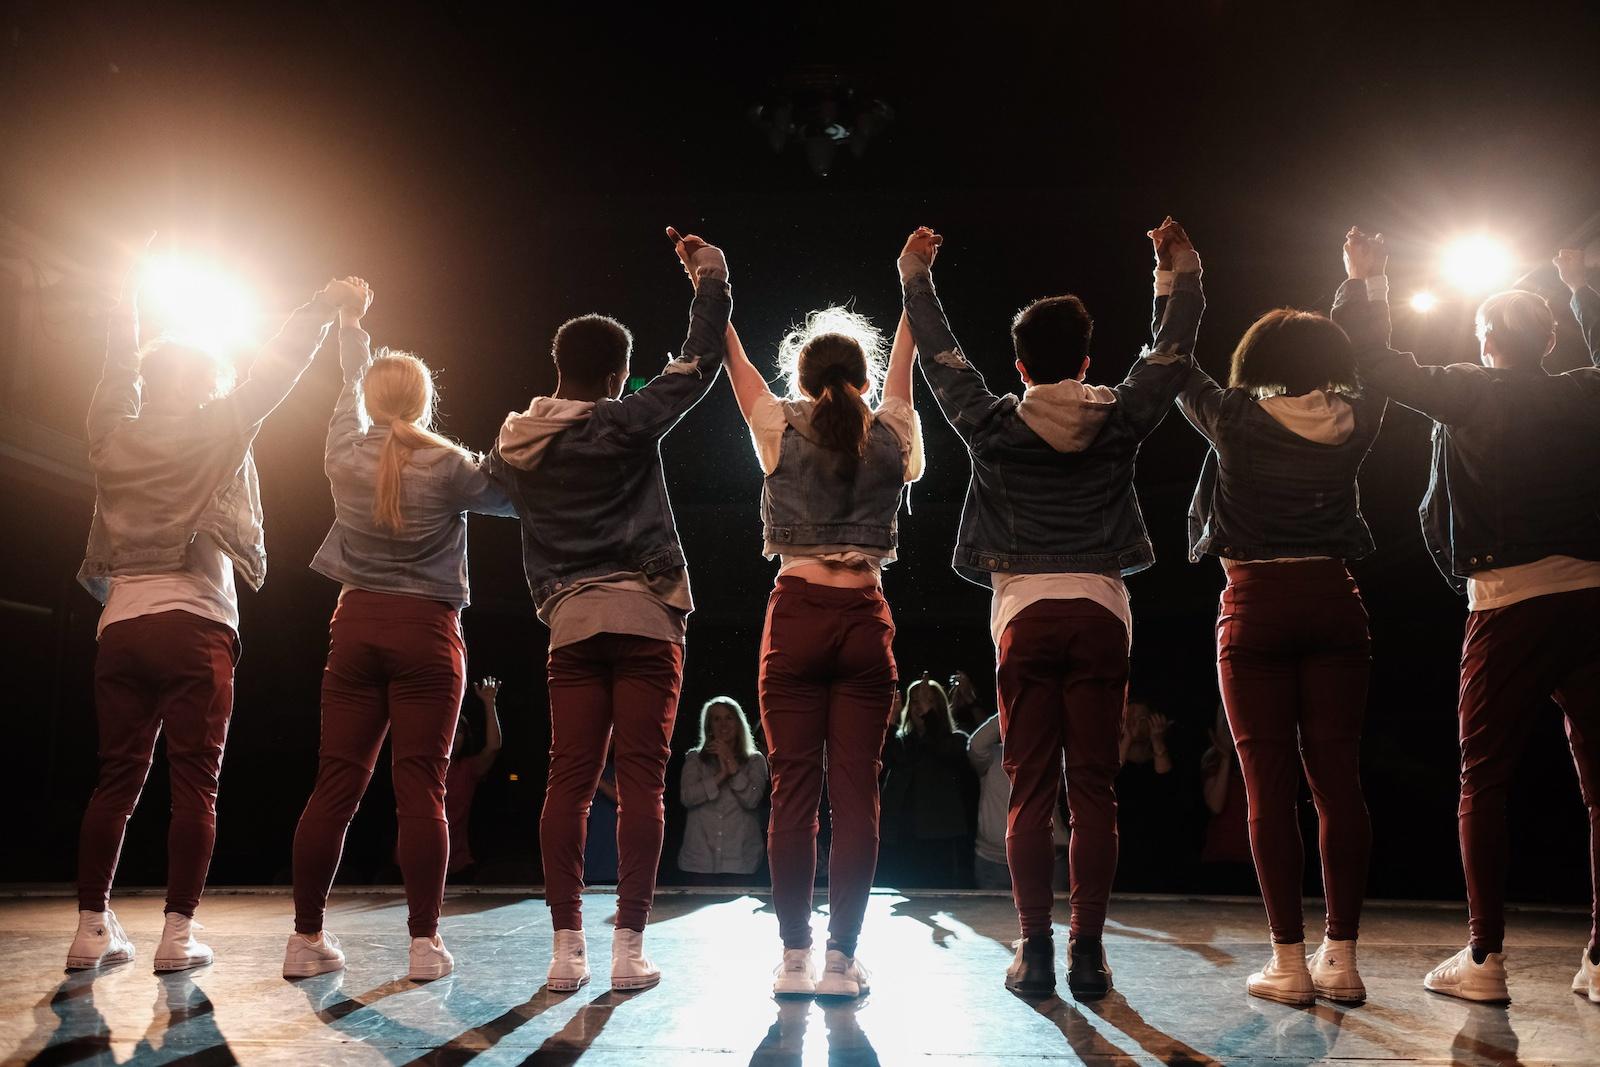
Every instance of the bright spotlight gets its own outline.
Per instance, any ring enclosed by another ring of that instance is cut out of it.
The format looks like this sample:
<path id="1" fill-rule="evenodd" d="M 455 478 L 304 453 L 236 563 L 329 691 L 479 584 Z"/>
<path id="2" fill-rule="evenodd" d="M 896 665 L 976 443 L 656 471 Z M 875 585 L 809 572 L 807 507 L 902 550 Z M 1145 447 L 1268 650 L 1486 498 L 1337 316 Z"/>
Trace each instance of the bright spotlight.
<path id="1" fill-rule="evenodd" d="M 251 293 L 237 280 L 212 267 L 169 255 L 150 258 L 141 269 L 139 301 L 141 318 L 149 319 L 162 334 L 214 353 L 225 353 L 251 343 L 256 339 L 259 313 Z"/>
<path id="2" fill-rule="evenodd" d="M 1510 251 L 1501 243 L 1485 235 L 1474 235 L 1458 239 L 1445 249 L 1441 265 L 1442 275 L 1456 287 L 1468 293 L 1483 293 L 1509 283 L 1515 265 Z"/>
<path id="3" fill-rule="evenodd" d="M 1421 290 L 1412 295 L 1409 302 L 1412 309 L 1420 313 L 1426 313 L 1432 310 L 1438 303 L 1438 299 L 1432 292 Z"/>

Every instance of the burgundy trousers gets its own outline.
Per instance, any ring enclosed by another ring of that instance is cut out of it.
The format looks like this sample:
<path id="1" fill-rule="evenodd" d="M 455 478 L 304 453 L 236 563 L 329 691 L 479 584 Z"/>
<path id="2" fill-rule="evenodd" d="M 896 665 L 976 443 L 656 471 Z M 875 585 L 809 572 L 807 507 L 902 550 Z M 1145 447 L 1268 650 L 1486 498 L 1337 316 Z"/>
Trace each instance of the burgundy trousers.
<path id="1" fill-rule="evenodd" d="M 202 894 L 216 838 L 216 801 L 225 741 L 233 705 L 234 670 L 240 651 L 238 637 L 229 626 L 185 611 L 175 610 L 114 622 L 103 631 L 95 659 L 95 690 L 100 762 L 97 784 L 80 824 L 78 893 L 80 910 L 105 910 L 127 826 L 150 770 L 157 736 L 165 733 L 171 790 L 166 911 L 192 916 Z"/>
<path id="2" fill-rule="evenodd" d="M 1469 613 L 1463 646 L 1459 702 L 1461 789 L 1458 813 L 1460 841 L 1468 895 L 1471 946 L 1491 953 L 1503 949 L 1505 885 L 1509 851 L 1505 809 L 1513 774 L 1525 747 L 1534 718 L 1544 701 L 1553 696 L 1565 714 L 1567 735 L 1590 825 L 1591 889 L 1591 945 L 1600 942 L 1600 906 L 1594 899 L 1600 888 L 1600 588 L 1538 596 L 1506 607 Z"/>
<path id="3" fill-rule="evenodd" d="M 456 609 L 448 603 L 351 589 L 342 596 L 330 624 L 330 649 L 321 688 L 321 738 L 317 781 L 296 829 L 293 853 L 295 929 L 308 935 L 322 930 L 327 899 L 341 856 L 347 830 L 371 779 L 385 736 L 392 733 L 392 774 L 398 820 L 398 857 L 408 900 L 408 926 L 412 937 L 430 937 L 437 932 L 448 858 L 448 832 L 444 809 L 445 779 L 465 682 L 465 651 Z"/>
<path id="4" fill-rule="evenodd" d="M 677 643 L 635 636 L 604 633 L 550 651 L 548 662 L 551 732 L 548 781 L 540 828 L 547 902 L 555 929 L 582 929 L 581 896 L 584 885 L 584 851 L 590 807 L 604 769 L 608 745 L 614 746 L 617 796 L 618 928 L 643 931 L 651 909 L 663 841 L 665 777 L 681 685 L 684 648 Z"/>
<path id="5" fill-rule="evenodd" d="M 1128 634 L 1121 620 L 1100 605 L 1085 599 L 1041 600 L 1025 608 L 1007 625 L 998 648 L 997 683 L 1003 743 L 1002 764 L 1011 782 L 1006 841 L 1013 893 L 1023 937 L 1051 932 L 1053 898 L 1052 875 L 1054 852 L 1051 818 L 1064 768 L 1071 835 L 1069 857 L 1072 936 L 1100 937 L 1119 850 L 1114 782 L 1119 766 L 1118 742 L 1128 676 Z"/>
<path id="6" fill-rule="evenodd" d="M 1304 940 L 1302 892 L 1304 860 L 1298 813 L 1300 773 L 1303 766 L 1319 818 L 1319 841 L 1326 906 L 1326 937 L 1341 940 L 1355 940 L 1366 888 L 1372 833 L 1359 778 L 1360 743 L 1371 665 L 1367 616 L 1355 583 L 1341 561 L 1236 564 L 1229 569 L 1217 625 L 1219 680 L 1227 717 L 1236 742 L 1246 792 L 1251 848 L 1274 942 L 1293 944 Z"/>
<path id="7" fill-rule="evenodd" d="M 772 788 L 768 849 L 775 907 L 785 948 L 809 948 L 821 792 L 826 774 L 832 826 L 832 845 L 829 861 L 830 939 L 852 946 L 859 935 L 877 861 L 879 841 L 879 773 L 897 678 L 892 646 L 895 630 L 889 607 L 878 587 L 838 588 L 780 576 L 768 602 L 758 680 L 762 726 L 768 743 Z"/>

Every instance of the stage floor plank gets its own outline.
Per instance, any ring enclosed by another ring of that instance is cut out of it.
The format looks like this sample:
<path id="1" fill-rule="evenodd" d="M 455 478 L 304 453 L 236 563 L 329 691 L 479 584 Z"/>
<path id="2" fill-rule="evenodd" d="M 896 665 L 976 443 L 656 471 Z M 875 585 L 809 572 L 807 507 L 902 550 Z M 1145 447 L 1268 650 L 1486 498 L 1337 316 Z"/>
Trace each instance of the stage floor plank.
<path id="1" fill-rule="evenodd" d="M 0 937 L 8 963 L 0 977 L 0 1056 L 6 1064 L 297 1064 L 581 1064 L 656 1067 L 681 1064 L 830 1065 L 1210 1064 L 1344 1062 L 1434 1064 L 1600 1064 L 1600 1007 L 1569 991 L 1588 925 L 1574 912 L 1523 910 L 1512 915 L 1508 962 L 1514 1002 L 1509 1008 L 1471 1005 L 1426 993 L 1419 984 L 1423 972 L 1459 947 L 1466 931 L 1462 909 L 1372 903 L 1365 919 L 1360 960 L 1371 998 L 1365 1006 L 1294 1009 L 1247 997 L 1242 983 L 1265 960 L 1265 922 L 1257 902 L 1141 898 L 1113 900 L 1107 943 L 1118 992 L 1096 1004 L 1074 1004 L 1067 995 L 1034 1005 L 1009 995 L 1001 984 L 1015 922 L 1008 897 L 984 895 L 874 894 L 860 952 L 875 978 L 869 998 L 853 1007 L 772 1000 L 769 978 L 777 956 L 776 922 L 765 899 L 731 893 L 662 895 L 645 942 L 666 975 L 659 988 L 630 996 L 608 992 L 611 896 L 595 892 L 584 901 L 596 984 L 564 997 L 541 990 L 550 940 L 548 913 L 540 899 L 480 892 L 450 896 L 441 930 L 458 961 L 456 974 L 430 985 L 406 982 L 405 899 L 395 895 L 335 895 L 327 921 L 350 957 L 347 971 L 292 983 L 278 976 L 293 906 L 286 894 L 214 892 L 199 912 L 218 962 L 198 971 L 158 977 L 149 968 L 162 917 L 158 897 L 123 897 L 115 905 L 140 954 L 133 964 L 69 976 L 61 967 L 76 914 L 69 898 L 0 898 Z"/>

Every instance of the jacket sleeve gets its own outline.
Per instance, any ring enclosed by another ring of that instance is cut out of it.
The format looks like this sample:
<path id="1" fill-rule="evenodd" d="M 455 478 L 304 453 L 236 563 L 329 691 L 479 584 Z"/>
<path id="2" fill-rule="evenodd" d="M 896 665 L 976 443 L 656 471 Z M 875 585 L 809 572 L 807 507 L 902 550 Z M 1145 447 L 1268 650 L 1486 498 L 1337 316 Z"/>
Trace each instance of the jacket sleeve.
<path id="1" fill-rule="evenodd" d="M 1173 289 L 1162 306 L 1158 300 L 1158 317 L 1151 344 L 1142 352 L 1122 383 L 1115 387 L 1119 405 L 1137 437 L 1144 438 L 1158 426 L 1189 377 L 1199 325 L 1205 306 L 1200 270 L 1177 272 L 1173 279 Z"/>
<path id="2" fill-rule="evenodd" d="M 490 477 L 491 457 L 469 453 L 459 458 L 453 471 L 452 486 L 455 503 L 462 511 L 504 517 L 517 517 L 517 512 L 506 491 L 498 481 Z"/>
<path id="3" fill-rule="evenodd" d="M 987 773 L 1000 753 L 1001 743 L 999 716 L 995 715 L 977 727 L 968 742 L 968 759 L 975 771 L 980 777 Z"/>
<path id="4" fill-rule="evenodd" d="M 1390 344 L 1391 324 L 1387 277 L 1382 275 L 1366 279 L 1346 279 L 1337 290 L 1330 315 L 1334 322 L 1344 330 L 1357 353 L 1373 347 L 1387 348 Z M 1387 408 L 1387 394 L 1357 368 L 1361 394 L 1350 402 L 1359 410 L 1363 409 L 1380 425 Z"/>
<path id="5" fill-rule="evenodd" d="M 768 772 L 764 757 L 759 753 L 754 753 L 746 761 L 737 774 L 728 780 L 727 784 L 740 806 L 746 810 L 757 810 L 766 794 Z"/>
<path id="6" fill-rule="evenodd" d="M 685 758 L 680 781 L 680 799 L 685 808 L 694 808 L 714 800 L 720 791 L 715 781 L 707 774 L 706 763 L 697 751 L 690 751 Z"/>
<path id="7" fill-rule="evenodd" d="M 264 346 L 249 369 L 247 379 L 213 407 L 231 416 L 237 430 L 243 433 L 251 432 L 282 402 L 308 368 L 321 345 L 336 314 L 336 308 L 319 294 L 311 301 L 295 310 L 277 335 Z"/>
<path id="8" fill-rule="evenodd" d="M 350 448 L 363 429 L 361 411 L 361 385 L 372 360 L 369 334 L 357 327 L 346 327 L 339 330 L 340 364 L 343 382 L 330 423 L 325 446 L 325 464 L 342 451 Z"/>
<path id="9" fill-rule="evenodd" d="M 1592 364 L 1600 368 L 1600 295 L 1593 287 L 1585 286 L 1573 292 L 1570 306 L 1576 318 L 1586 344 Z"/>
<path id="10" fill-rule="evenodd" d="M 998 414 L 1012 405 L 989 390 L 980 372 L 966 360 L 951 330 L 933 284 L 930 265 L 918 255 L 902 255 L 899 262 L 904 304 L 917 352 L 917 361 L 945 419 L 964 440 L 968 440 Z"/>
<path id="11" fill-rule="evenodd" d="M 652 444 L 667 433 L 707 393 L 716 380 L 726 353 L 726 332 L 731 316 L 732 301 L 725 265 L 719 252 L 702 264 L 697 256 L 695 294 L 691 305 L 689 330 L 679 356 L 669 362 L 664 370 L 636 392 L 613 403 L 597 406 L 597 412 L 603 409 L 623 435 Z M 700 255 L 716 250 L 702 249 Z"/>
<path id="12" fill-rule="evenodd" d="M 86 421 L 86 427 L 91 457 L 95 455 L 106 436 L 119 426 L 138 417 L 141 404 L 141 382 L 139 366 L 137 311 L 133 301 L 124 301 L 113 308 L 108 316 L 106 357 L 103 372 L 92 399 Z"/>

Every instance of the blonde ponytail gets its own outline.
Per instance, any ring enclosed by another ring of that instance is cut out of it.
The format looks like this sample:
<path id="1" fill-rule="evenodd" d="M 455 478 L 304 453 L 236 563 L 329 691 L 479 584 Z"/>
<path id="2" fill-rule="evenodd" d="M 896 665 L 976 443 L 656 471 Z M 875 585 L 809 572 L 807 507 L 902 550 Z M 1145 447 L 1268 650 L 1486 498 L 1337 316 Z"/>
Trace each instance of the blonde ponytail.
<path id="1" fill-rule="evenodd" d="M 422 449 L 439 448 L 466 454 L 462 446 L 431 430 L 436 400 L 430 371 L 420 359 L 407 353 L 384 350 L 373 362 L 363 380 L 363 403 L 372 422 L 387 424 L 390 432 L 382 447 L 374 489 L 373 518 L 376 524 L 393 533 L 399 534 L 405 526 L 402 486 L 406 467 L 413 463 L 415 452 Z"/>

